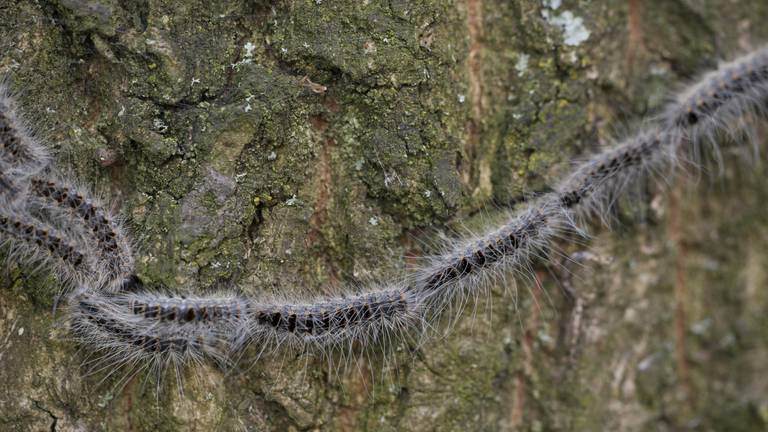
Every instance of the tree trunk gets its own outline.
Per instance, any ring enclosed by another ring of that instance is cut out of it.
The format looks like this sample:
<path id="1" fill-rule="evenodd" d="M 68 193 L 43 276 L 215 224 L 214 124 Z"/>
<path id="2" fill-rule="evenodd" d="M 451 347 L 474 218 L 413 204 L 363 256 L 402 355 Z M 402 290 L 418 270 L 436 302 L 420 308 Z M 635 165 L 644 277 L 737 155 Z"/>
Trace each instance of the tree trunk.
<path id="1" fill-rule="evenodd" d="M 185 293 L 225 287 L 249 294 L 312 295 L 401 277 L 412 258 L 435 252 L 440 231 L 485 228 L 516 203 L 554 183 L 572 164 L 659 110 L 679 84 L 768 38 L 768 6 L 764 0 L 634 0 L 594 2 L 564 0 L 284 1 L 90 0 L 4 1 L 0 5 L 0 69 L 5 71 L 31 122 L 43 133 L 59 165 L 87 184 L 95 184 L 122 209 L 138 245 L 139 274 L 151 286 Z M 450 310 L 437 332 L 449 335 L 418 345 L 399 343 L 385 355 L 369 352 L 346 363 L 319 358 L 248 350 L 233 371 L 205 365 L 185 371 L 183 393 L 171 382 L 158 393 L 152 378 L 140 373 L 122 387 L 117 379 L 89 374 L 59 312 L 53 310 L 59 287 L 50 274 L 10 263 L 0 276 L 0 430 L 762 430 L 768 427 L 768 218 L 764 217 L 768 188 L 765 165 L 748 165 L 726 150 L 724 171 L 672 181 L 671 187 L 652 187 L 617 216 L 621 223 L 609 230 L 595 223 L 595 236 L 587 245 L 562 245 L 565 257 L 536 270 L 533 281 L 508 276 L 474 305 Z"/>

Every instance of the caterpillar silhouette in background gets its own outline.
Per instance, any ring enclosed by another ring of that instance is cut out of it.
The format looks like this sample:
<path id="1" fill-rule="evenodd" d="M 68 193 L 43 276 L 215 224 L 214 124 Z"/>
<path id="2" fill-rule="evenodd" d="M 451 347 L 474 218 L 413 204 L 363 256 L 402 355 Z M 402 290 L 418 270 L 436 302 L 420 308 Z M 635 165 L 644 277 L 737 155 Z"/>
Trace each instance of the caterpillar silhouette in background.
<path id="1" fill-rule="evenodd" d="M 498 274 L 529 272 L 532 260 L 549 256 L 552 242 L 566 232 L 583 233 L 582 222 L 592 216 L 608 219 L 616 201 L 632 183 L 657 172 L 666 175 L 706 152 L 719 161 L 718 142 L 724 138 L 755 145 L 754 120 L 765 119 L 768 100 L 768 48 L 763 48 L 707 74 L 677 97 L 656 119 L 647 121 L 643 130 L 581 164 L 551 191 L 530 201 L 503 224 L 476 238 L 459 240 L 394 283 L 301 301 L 243 296 L 233 293 L 192 297 L 149 291 L 135 274 L 133 249 L 119 218 L 86 189 L 75 185 L 52 166 L 47 152 L 23 122 L 12 99 L 6 93 L 0 97 L 0 237 L 12 259 L 37 263 L 55 273 L 66 289 L 67 315 L 77 341 L 96 354 L 100 367 L 127 366 L 136 370 L 149 369 L 161 373 L 209 358 L 225 366 L 247 345 L 255 345 L 259 351 L 285 349 L 327 352 L 361 349 L 420 334 L 451 306 L 488 289 Z"/>

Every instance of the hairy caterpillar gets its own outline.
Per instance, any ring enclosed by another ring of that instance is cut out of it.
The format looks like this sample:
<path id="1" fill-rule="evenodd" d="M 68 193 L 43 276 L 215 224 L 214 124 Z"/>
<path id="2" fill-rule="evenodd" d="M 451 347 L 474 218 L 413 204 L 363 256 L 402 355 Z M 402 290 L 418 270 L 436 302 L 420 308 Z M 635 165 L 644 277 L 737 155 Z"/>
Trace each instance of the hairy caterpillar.
<path id="1" fill-rule="evenodd" d="M 145 291 L 110 294 L 99 294 L 86 290 L 72 297 L 69 311 L 77 338 L 86 346 L 93 347 L 104 356 L 97 361 L 110 363 L 109 359 L 125 359 L 126 364 L 148 366 L 153 370 L 178 369 L 181 365 L 209 357 L 223 366 L 247 344 L 255 344 L 261 352 L 277 346 L 302 351 L 312 348 L 325 352 L 330 349 L 348 350 L 355 344 L 375 344 L 398 335 L 412 333 L 419 328 L 424 312 L 421 298 L 403 287 L 342 297 L 330 298 L 307 304 L 274 299 L 270 301 L 234 295 L 184 296 L 162 295 Z"/>
<path id="2" fill-rule="evenodd" d="M 104 276 L 99 284 L 109 291 L 116 291 L 132 275 L 134 268 L 132 247 L 121 225 L 117 222 L 117 218 L 106 209 L 104 205 L 85 190 L 71 186 L 64 180 L 55 180 L 56 175 L 51 173 L 45 178 L 35 176 L 30 179 L 30 194 L 47 210 L 66 214 L 67 223 L 71 224 L 75 219 L 97 242 L 98 255 L 104 267 Z"/>
<path id="3" fill-rule="evenodd" d="M 42 147 L 19 114 L 15 103 L 6 90 L 2 89 L 0 95 L 0 201 L 3 205 L 3 230 L 6 235 L 3 241 L 9 245 L 12 251 L 18 248 L 27 255 L 39 260 L 46 256 L 63 263 L 61 276 L 64 281 L 73 281 L 75 285 L 87 285 L 93 289 L 118 290 L 133 273 L 133 253 L 131 244 L 115 216 L 85 188 L 78 188 L 51 167 L 47 151 Z M 90 238 L 96 241 L 95 248 L 91 243 Z"/>
<path id="4" fill-rule="evenodd" d="M 30 175 L 46 167 L 49 163 L 49 156 L 47 150 L 39 142 L 26 123 L 19 115 L 17 106 L 5 84 L 0 86 L 0 160 L 10 164 L 16 165 L 21 168 L 18 173 L 24 175 Z"/>
<path id="5" fill-rule="evenodd" d="M 90 262 L 82 250 L 75 242 L 71 242 L 66 235 L 47 225 L 33 219 L 30 215 L 23 212 L 16 212 L 11 208 L 3 208 L 0 212 L 0 231 L 3 235 L 3 242 L 12 242 L 19 247 L 12 247 L 11 256 L 19 253 L 29 255 L 40 261 L 46 260 L 57 261 L 64 265 L 54 267 L 61 278 L 67 280 L 79 280 L 82 274 L 96 271 L 94 263 Z"/>
<path id="6" fill-rule="evenodd" d="M 716 143 L 722 135 L 748 141 L 753 138 L 748 121 L 764 117 L 768 85 L 768 48 L 764 48 L 708 74 L 680 95 L 656 120 L 648 121 L 646 128 L 576 167 L 553 191 L 533 199 L 504 223 L 475 239 L 458 241 L 411 272 L 403 282 L 390 283 L 381 288 L 299 302 L 218 294 L 186 298 L 172 294 L 159 294 L 146 290 L 132 272 L 132 259 L 123 256 L 130 252 L 118 222 L 82 196 L 72 193 L 67 181 L 47 179 L 44 173 L 32 178 L 16 176 L 4 169 L 8 194 L 33 193 L 43 202 L 41 209 L 9 213 L 2 232 L 3 239 L 18 241 L 30 248 L 48 250 L 53 257 L 70 265 L 77 260 L 57 243 L 71 241 L 75 250 L 84 243 L 77 235 L 64 231 L 51 249 L 43 229 L 23 218 L 52 215 L 58 225 L 73 224 L 94 235 L 99 245 L 95 253 L 99 264 L 88 266 L 89 272 L 109 274 L 108 280 L 128 281 L 132 289 L 119 291 L 120 285 L 109 281 L 106 292 L 100 275 L 87 278 L 70 298 L 68 311 L 75 335 L 83 345 L 102 355 L 96 362 L 105 366 L 122 363 L 138 369 L 149 368 L 160 372 L 210 358 L 223 365 L 250 343 L 263 351 L 287 346 L 293 349 L 326 351 L 356 345 L 366 346 L 411 332 L 418 333 L 459 298 L 480 294 L 499 271 L 527 273 L 533 259 L 547 257 L 552 242 L 565 232 L 583 232 L 581 220 L 593 214 L 607 220 L 614 205 L 629 185 L 650 174 L 679 167 L 686 158 L 697 158 L 702 142 Z M 5 127 L 2 133 L 4 160 L 26 162 L 22 136 L 16 127 Z M 115 263 L 119 257 L 121 263 L 102 269 L 103 263 Z M 717 145 L 712 145 L 712 154 L 718 157 Z"/>
<path id="7" fill-rule="evenodd" d="M 222 366 L 228 366 L 232 356 L 246 341 L 246 316 L 227 307 L 239 308 L 239 304 L 232 298 L 196 298 L 184 299 L 155 297 L 158 303 L 143 304 L 147 296 L 98 293 L 85 290 L 73 295 L 69 301 L 68 313 L 72 329 L 82 343 L 91 349 L 97 357 L 87 362 L 92 371 L 111 370 L 110 375 L 116 366 L 137 372 L 148 369 L 161 379 L 165 370 L 174 369 L 179 379 L 181 367 L 201 362 L 205 358 L 213 359 Z M 176 302 L 176 306 L 170 306 L 168 302 Z"/>
<path id="8" fill-rule="evenodd" d="M 713 139 L 720 132 L 738 132 L 738 128 L 742 126 L 741 120 L 753 114 L 764 115 L 768 73 L 768 50 L 763 48 L 722 66 L 716 71 L 707 73 L 697 82 L 681 93 L 676 102 L 672 103 L 661 117 L 666 129 L 680 129 L 686 132 L 693 141 L 705 138 Z"/>

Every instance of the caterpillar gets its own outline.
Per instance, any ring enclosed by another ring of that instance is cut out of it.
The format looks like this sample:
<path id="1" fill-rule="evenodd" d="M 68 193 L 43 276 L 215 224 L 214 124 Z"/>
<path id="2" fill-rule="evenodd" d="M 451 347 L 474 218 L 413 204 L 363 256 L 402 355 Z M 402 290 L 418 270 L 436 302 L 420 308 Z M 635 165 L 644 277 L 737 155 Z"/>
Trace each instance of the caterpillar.
<path id="1" fill-rule="evenodd" d="M 154 371 L 177 370 L 184 364 L 197 362 L 206 356 L 224 367 L 248 344 L 255 344 L 262 353 L 272 347 L 304 351 L 310 347 L 323 352 L 333 349 L 346 352 L 354 344 L 372 345 L 394 336 L 412 333 L 419 328 L 423 314 L 423 303 L 418 296 L 399 287 L 339 298 L 328 298 L 309 304 L 275 300 L 268 301 L 231 294 L 200 296 L 162 295 L 146 291 L 110 293 L 95 293 L 85 288 L 70 301 L 69 312 L 77 340 L 101 354 L 99 363 L 118 358 L 125 364 L 146 366 Z"/>
<path id="2" fill-rule="evenodd" d="M 177 379 L 181 376 L 180 368 L 200 362 L 205 358 L 212 359 L 223 367 L 229 366 L 232 355 L 246 343 L 246 317 L 225 306 L 226 299 L 199 298 L 183 299 L 154 297 L 159 302 L 143 304 L 147 297 L 128 294 L 112 294 L 84 289 L 72 296 L 68 303 L 68 314 L 72 329 L 78 341 L 91 349 L 95 358 L 88 362 L 91 371 L 126 369 L 140 371 L 145 369 L 154 372 L 160 383 L 166 370 L 175 370 Z M 227 304 L 235 308 L 240 306 L 231 302 Z"/>
<path id="3" fill-rule="evenodd" d="M 95 264 L 88 259 L 88 255 L 78 246 L 77 242 L 72 242 L 66 234 L 59 232 L 54 228 L 34 219 L 31 215 L 16 211 L 12 208 L 5 207 L 0 210 L 0 231 L 3 243 L 10 243 L 11 257 L 19 254 L 26 255 L 38 261 L 50 262 L 59 277 L 65 280 L 85 280 L 84 274 L 88 274 L 97 271 Z"/>
<path id="4" fill-rule="evenodd" d="M 19 113 L 18 107 L 7 86 L 3 80 L 0 84 L 0 160 L 20 167 L 17 173 L 25 175 L 33 174 L 48 166 L 50 159 L 48 152 L 35 135 Z"/>
<path id="5" fill-rule="evenodd" d="M 133 248 L 117 217 L 110 212 L 102 203 L 89 192 L 83 188 L 76 188 L 58 175 L 50 173 L 45 177 L 36 176 L 29 179 L 30 198 L 35 198 L 48 212 L 64 213 L 65 223 L 70 226 L 74 224 L 83 226 L 88 233 L 96 242 L 96 248 L 99 252 L 98 256 L 104 268 L 104 275 L 98 285 L 108 291 L 113 292 L 120 289 L 121 285 L 130 278 L 134 270 Z"/>
<path id="6" fill-rule="evenodd" d="M 709 144 L 710 154 L 719 159 L 718 141 L 725 137 L 755 145 L 751 122 L 765 118 L 768 99 L 768 48 L 763 48 L 709 72 L 675 98 L 656 118 L 648 120 L 640 131 L 578 165 L 548 192 L 527 202 L 504 223 L 475 238 L 458 240 L 393 283 L 301 302 L 221 293 L 204 296 L 189 296 L 152 292 L 134 275 L 132 250 L 120 222 L 93 199 L 75 190 L 50 170 L 39 170 L 33 177 L 15 176 L 3 166 L 0 185 L 6 195 L 31 194 L 43 211 L 25 209 L 15 212 L 3 210 L 0 231 L 3 240 L 17 242 L 30 250 L 43 252 L 75 269 L 61 272 L 61 266 L 50 266 L 62 279 L 77 278 L 79 287 L 69 296 L 67 312 L 76 340 L 100 356 L 96 362 L 106 368 L 116 364 L 162 372 L 209 359 L 225 366 L 247 346 L 254 345 L 260 351 L 287 349 L 325 353 L 333 350 L 364 349 L 388 340 L 399 340 L 413 334 L 420 337 L 447 308 L 468 296 L 478 296 L 501 273 L 528 273 L 535 259 L 548 259 L 553 244 L 565 234 L 584 234 L 586 221 L 594 216 L 607 220 L 628 186 L 657 173 L 678 169 L 689 160 L 697 160 L 704 143 Z M 7 97 L 0 102 L 2 161 L 45 166 L 45 155 L 19 132 L 18 118 Z M 75 230 L 55 230 L 34 218 L 53 217 L 56 226 L 73 224 L 96 239 L 94 251 L 77 252 L 85 244 Z M 71 276 L 85 272 L 107 274 L 78 278 Z"/>
<path id="7" fill-rule="evenodd" d="M 61 262 L 62 279 L 66 281 L 78 281 L 72 286 L 86 284 L 95 289 L 117 290 L 132 277 L 134 269 L 134 260 L 132 246 L 116 216 L 87 189 L 75 186 L 51 166 L 49 154 L 39 142 L 19 113 L 15 102 L 6 89 L 0 86 L 0 201 L 4 208 L 3 217 L 7 222 L 3 228 L 5 235 L 4 241 L 12 251 L 16 249 L 24 250 L 23 255 L 39 259 L 55 257 L 54 262 Z M 24 240 L 26 245 L 18 244 Z M 91 240 L 96 242 L 94 247 Z"/>

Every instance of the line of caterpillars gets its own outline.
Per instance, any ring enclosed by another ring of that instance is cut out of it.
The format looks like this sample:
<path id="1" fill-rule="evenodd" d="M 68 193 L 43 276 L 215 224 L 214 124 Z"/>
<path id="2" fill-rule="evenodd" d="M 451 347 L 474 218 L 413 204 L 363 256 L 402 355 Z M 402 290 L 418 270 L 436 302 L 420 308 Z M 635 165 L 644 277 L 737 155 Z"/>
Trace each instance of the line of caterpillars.
<path id="1" fill-rule="evenodd" d="M 382 318 L 395 311 L 390 308 L 406 308 L 405 295 L 397 299 L 369 302 L 357 299 L 353 304 L 335 308 L 330 312 L 319 306 L 314 308 L 314 312 L 300 312 L 280 310 L 260 311 L 255 314 L 259 323 L 271 326 L 276 329 L 291 332 L 312 334 L 315 329 L 324 332 L 359 324 L 371 319 Z M 466 252 L 427 278 L 423 286 L 424 291 L 433 291 L 495 263 L 517 250 L 548 221 L 546 215 L 540 212 L 517 229 L 503 229 L 492 238 L 486 239 L 481 247 Z M 673 139 L 671 133 L 657 132 L 636 138 L 639 143 L 617 149 L 611 157 L 593 165 L 584 176 L 583 181 L 572 189 L 561 193 L 559 199 L 564 208 L 570 208 L 578 204 L 590 194 L 596 183 L 623 169 L 639 165 L 659 150 L 664 140 Z M 757 59 L 752 59 L 725 72 L 730 81 L 721 80 L 713 82 L 694 93 L 684 107 L 688 115 L 679 117 L 685 126 L 693 126 L 702 115 L 710 114 L 725 103 L 734 93 L 743 90 L 745 80 L 759 81 L 768 78 L 768 67 L 757 67 L 763 63 Z M 234 307 L 230 305 L 134 305 L 133 312 L 148 318 L 185 322 L 196 322 L 221 318 L 241 318 L 241 302 L 236 302 Z M 417 289 L 412 286 L 406 290 Z"/>
<path id="2" fill-rule="evenodd" d="M 451 288 L 451 284 L 533 247 L 549 226 L 557 211 L 572 209 L 585 200 L 604 182 L 627 169 L 639 166 L 660 152 L 660 148 L 674 140 L 687 139 L 680 131 L 686 131 L 708 117 L 712 120 L 713 115 L 735 97 L 743 97 L 768 80 L 768 49 L 764 49 L 705 77 L 683 100 L 673 105 L 661 130 L 643 134 L 581 166 L 582 176 L 566 182 L 562 190 L 548 194 L 556 206 L 535 208 L 480 241 L 473 243 L 476 247 L 445 254 L 443 263 L 425 277 L 405 288 L 331 300 L 311 305 L 262 305 L 242 297 L 230 302 L 218 303 L 209 301 L 188 302 L 174 298 L 161 302 L 133 300 L 129 306 L 130 313 L 144 318 L 185 324 L 247 319 L 279 331 L 302 335 L 320 335 L 377 322 L 404 315 L 411 311 L 423 312 L 423 301 L 433 293 Z M 39 178 L 32 183 L 35 193 L 74 210 L 89 226 L 107 254 L 120 254 L 114 222 L 109 219 L 86 198 L 67 187 Z M 78 259 L 61 239 L 47 231 L 4 215 L 0 220 L 0 229 L 46 248 L 63 259 L 82 264 L 82 256 Z M 122 337 L 130 337 L 130 329 L 100 315 L 98 307 L 88 303 L 80 303 L 81 313 L 106 332 Z M 26 157 L 10 121 L 3 113 L 0 109 L 0 140 L 7 153 L 20 160 Z M 165 346 L 157 339 L 144 334 L 139 345 L 152 350 L 170 349 L 177 345 L 172 337 Z M 123 289 L 139 292 L 144 286 L 135 274 L 123 281 Z"/>
<path id="3" fill-rule="evenodd" d="M 407 290 L 435 291 L 471 274 L 494 264 L 518 250 L 547 223 L 547 214 L 538 211 L 533 217 L 514 229 L 504 230 L 480 242 L 482 246 L 464 253 L 430 275 L 422 286 L 416 287 L 410 286 Z M 768 50 L 764 50 L 716 74 L 719 79 L 709 79 L 680 106 L 686 114 L 677 116 L 672 128 L 693 126 L 704 116 L 711 115 L 736 95 L 748 88 L 747 83 L 758 83 L 768 81 Z M 559 194 L 558 199 L 564 208 L 569 209 L 577 205 L 589 196 L 598 182 L 603 181 L 621 170 L 640 165 L 659 150 L 663 143 L 670 140 L 680 139 L 679 135 L 669 129 L 645 134 L 635 138 L 637 142 L 617 149 L 607 158 L 591 165 L 581 183 Z M 281 310 L 268 313 L 261 312 L 259 323 L 269 324 L 274 328 L 293 332 L 313 329 L 306 324 L 314 322 L 305 318 L 302 326 L 301 314 L 289 313 L 287 320 Z M 350 317 L 345 319 L 342 310 L 335 312 L 341 325 L 372 317 L 372 306 L 390 305 L 387 301 L 370 304 L 363 301 L 347 310 Z M 330 318 L 323 318 L 323 330 L 330 330 Z M 362 312 L 356 310 L 362 307 Z"/>
<path id="4" fill-rule="evenodd" d="M 131 313 L 150 319 L 183 324 L 194 323 L 215 322 L 221 320 L 234 320 L 253 319 L 257 324 L 271 327 L 278 330 L 297 334 L 316 335 L 384 320 L 390 317 L 405 314 L 409 308 L 409 300 L 406 292 L 391 291 L 370 294 L 345 302 L 340 301 L 301 306 L 293 305 L 287 306 L 267 305 L 256 303 L 244 298 L 238 298 L 222 302 L 203 300 L 170 299 L 166 301 L 148 302 L 133 298 L 128 302 Z"/>

